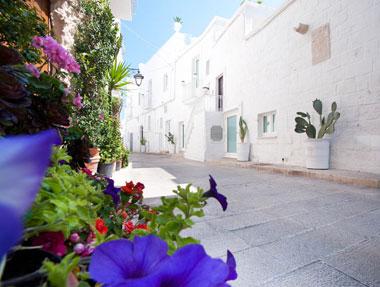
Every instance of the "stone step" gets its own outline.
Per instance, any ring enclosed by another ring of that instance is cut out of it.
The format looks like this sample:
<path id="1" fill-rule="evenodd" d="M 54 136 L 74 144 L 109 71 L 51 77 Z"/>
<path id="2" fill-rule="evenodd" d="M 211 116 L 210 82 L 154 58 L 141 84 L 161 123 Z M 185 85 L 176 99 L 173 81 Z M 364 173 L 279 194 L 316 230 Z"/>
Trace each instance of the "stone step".
<path id="1" fill-rule="evenodd" d="M 376 188 L 380 189 L 380 174 L 369 173 L 357 171 L 352 171 L 335 169 L 323 170 L 313 170 L 298 166 L 280 165 L 269 164 L 253 162 L 239 162 L 234 159 L 228 158 L 224 158 L 221 160 L 208 162 L 209 164 L 213 164 L 227 166 L 233 166 L 243 168 L 252 168 L 264 172 L 277 173 L 289 176 L 301 176 L 305 177 L 325 180 L 345 184 L 364 186 L 372 188 Z"/>

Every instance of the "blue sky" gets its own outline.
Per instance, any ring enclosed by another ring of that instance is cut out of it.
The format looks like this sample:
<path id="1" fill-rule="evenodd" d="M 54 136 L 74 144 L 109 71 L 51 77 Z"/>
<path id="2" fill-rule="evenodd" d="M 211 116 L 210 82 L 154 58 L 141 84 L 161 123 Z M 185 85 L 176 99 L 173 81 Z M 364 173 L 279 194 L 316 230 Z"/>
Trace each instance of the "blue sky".
<path id="1" fill-rule="evenodd" d="M 183 22 L 183 26 L 181 31 L 196 36 L 200 35 L 215 15 L 230 18 L 240 5 L 241 0 L 136 0 L 135 13 L 132 22 L 126 21 L 122 21 L 122 30 L 124 45 L 124 50 L 126 54 L 125 61 L 134 68 L 140 63 L 146 62 L 155 52 L 173 33 L 173 17 L 178 16 L 182 18 Z M 264 0 L 265 5 L 278 6 L 284 0 Z"/>

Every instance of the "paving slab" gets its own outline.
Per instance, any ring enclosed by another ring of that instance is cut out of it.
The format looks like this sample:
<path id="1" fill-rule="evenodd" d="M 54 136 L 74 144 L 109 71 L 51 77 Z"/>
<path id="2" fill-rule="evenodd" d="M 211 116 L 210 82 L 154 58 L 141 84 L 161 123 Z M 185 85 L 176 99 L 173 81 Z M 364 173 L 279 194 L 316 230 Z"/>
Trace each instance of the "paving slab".
<path id="1" fill-rule="evenodd" d="M 230 232 L 225 232 L 223 233 L 219 233 L 216 235 L 208 237 L 201 239 L 201 243 L 204 247 L 209 255 L 213 257 L 224 257 L 229 249 L 233 253 L 244 250 L 251 247 L 242 240 L 242 239 Z"/>
<path id="2" fill-rule="evenodd" d="M 251 211 L 234 215 L 208 220 L 208 223 L 218 230 L 223 231 L 231 231 L 240 229 L 268 222 L 275 219 L 274 215 L 266 214 L 260 211 L 253 210 Z"/>
<path id="3" fill-rule="evenodd" d="M 309 177 L 291 177 L 281 173 L 268 173 L 253 169 L 242 168 L 235 165 L 218 165 L 191 161 L 165 155 L 133 154 L 131 158 L 133 172 L 127 175 L 122 173 L 119 179 L 122 183 L 125 179 L 144 182 L 147 190 L 147 203 L 157 204 L 161 195 L 174 195 L 170 190 L 180 184 L 194 183 L 205 190 L 209 189 L 208 175 L 212 174 L 217 181 L 219 191 L 227 196 L 229 204 L 227 211 L 223 212 L 218 202 L 211 198 L 205 208 L 205 217 L 193 219 L 196 223 L 194 228 L 183 232 L 187 236 L 192 236 L 200 240 L 210 255 L 225 258 L 226 249 L 232 250 L 237 260 L 239 279 L 230 285 L 238 287 L 344 287 L 380 286 L 380 189 L 337 183 Z"/>
<path id="4" fill-rule="evenodd" d="M 307 230 L 303 225 L 290 220 L 284 219 L 279 219 L 277 220 L 271 221 L 253 226 L 240 229 L 233 231 L 235 235 L 240 237 L 246 242 L 253 247 L 271 243 L 279 240 L 283 238 L 295 236 L 297 234 L 303 232 Z"/>
<path id="5" fill-rule="evenodd" d="M 325 259 L 325 262 L 347 274 L 353 278 L 356 278 L 367 285 L 372 287 L 380 286 L 380 237 L 376 237 L 369 240 L 361 245 L 356 246 L 340 253 L 329 257 Z"/>
<path id="6" fill-rule="evenodd" d="M 260 287 L 366 287 L 363 284 L 351 277 L 341 272 L 340 271 L 320 262 L 317 262 L 301 268 L 295 271 L 280 277 L 266 284 L 260 285 Z"/>

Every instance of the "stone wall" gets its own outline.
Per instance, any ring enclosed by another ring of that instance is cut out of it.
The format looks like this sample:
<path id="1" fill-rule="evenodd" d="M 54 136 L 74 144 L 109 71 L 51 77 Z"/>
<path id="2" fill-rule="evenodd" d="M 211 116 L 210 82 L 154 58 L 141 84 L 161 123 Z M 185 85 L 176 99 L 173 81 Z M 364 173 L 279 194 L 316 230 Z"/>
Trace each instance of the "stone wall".
<path id="1" fill-rule="evenodd" d="M 51 0 L 50 12 L 51 18 L 51 25 L 53 34 L 56 39 L 67 49 L 71 49 L 74 43 L 74 38 L 76 31 L 77 26 L 80 22 L 80 18 L 78 6 L 78 0 Z"/>

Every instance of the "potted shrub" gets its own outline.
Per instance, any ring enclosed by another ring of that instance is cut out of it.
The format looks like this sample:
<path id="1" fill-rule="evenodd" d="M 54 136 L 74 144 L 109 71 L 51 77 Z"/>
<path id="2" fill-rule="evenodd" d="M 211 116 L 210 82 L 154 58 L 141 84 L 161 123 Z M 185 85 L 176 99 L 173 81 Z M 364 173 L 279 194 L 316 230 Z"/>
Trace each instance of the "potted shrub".
<path id="1" fill-rule="evenodd" d="M 114 170 L 115 172 L 116 166 L 116 160 L 114 152 L 115 151 L 111 148 L 102 148 L 101 153 L 101 161 L 98 168 L 98 173 L 107 177 L 112 177 Z"/>
<path id="2" fill-rule="evenodd" d="M 175 146 L 176 148 L 175 144 L 174 135 L 170 132 L 169 131 L 167 135 L 165 135 L 168 141 L 169 145 L 169 153 L 171 154 L 175 154 Z"/>
<path id="3" fill-rule="evenodd" d="M 141 152 L 145 153 L 146 151 L 146 142 L 147 142 L 145 138 L 141 138 L 140 141 L 140 152 Z"/>
<path id="4" fill-rule="evenodd" d="M 329 139 L 323 137 L 327 134 L 330 135 L 334 132 L 336 123 L 340 116 L 340 113 L 336 111 L 337 109 L 337 105 L 334 101 L 331 106 L 331 110 L 326 119 L 322 112 L 322 103 L 319 99 L 313 100 L 313 108 L 318 113 L 320 120 L 320 128 L 317 134 L 315 126 L 311 122 L 311 118 L 309 113 L 297 112 L 295 132 L 300 133 L 305 133 L 308 137 L 305 143 L 306 151 L 306 167 L 309 169 L 329 169 L 330 153 L 330 144 Z"/>
<path id="5" fill-rule="evenodd" d="M 250 143 L 249 142 L 245 142 L 245 139 L 247 135 L 248 131 L 248 127 L 245 121 L 242 117 L 240 117 L 239 124 L 239 136 L 241 141 L 237 146 L 237 160 L 240 161 L 249 161 L 250 145 Z"/>
<path id="6" fill-rule="evenodd" d="M 181 30 L 183 22 L 181 18 L 177 16 L 178 17 L 175 17 L 173 18 L 174 22 L 174 28 L 175 32 L 179 32 Z"/>

